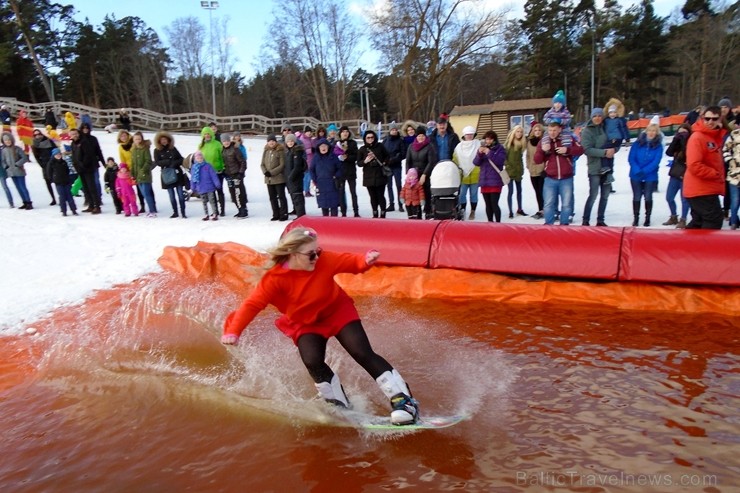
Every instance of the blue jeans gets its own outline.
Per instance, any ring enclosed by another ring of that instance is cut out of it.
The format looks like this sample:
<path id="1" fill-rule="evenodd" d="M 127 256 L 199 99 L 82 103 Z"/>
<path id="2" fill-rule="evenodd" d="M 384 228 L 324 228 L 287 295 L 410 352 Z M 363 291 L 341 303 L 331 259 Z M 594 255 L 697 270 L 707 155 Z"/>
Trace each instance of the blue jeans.
<path id="1" fill-rule="evenodd" d="M 681 203 L 682 205 L 680 218 L 686 220 L 690 207 L 687 199 L 683 197 L 682 190 L 683 180 L 673 177 L 671 177 L 666 192 L 666 199 L 668 203 L 671 215 L 677 215 L 677 209 L 675 200 L 676 194 L 681 193 Z"/>
<path id="2" fill-rule="evenodd" d="M 26 203 L 27 202 L 31 202 L 31 198 L 26 185 L 26 176 L 15 176 L 11 177 L 14 184 L 21 198 L 22 202 Z"/>
<path id="3" fill-rule="evenodd" d="M 397 191 L 396 198 L 398 198 L 398 194 L 402 188 L 401 180 L 402 170 L 400 165 L 397 167 L 391 167 L 392 175 L 387 177 L 387 188 L 389 201 L 389 205 L 394 206 L 393 182 L 395 181 Z M 399 204 L 400 207 L 400 201 Z"/>
<path id="4" fill-rule="evenodd" d="M 150 213 L 157 213 L 156 205 L 154 201 L 153 189 L 151 183 L 138 183 L 137 186 L 144 196 L 146 203 Z"/>
<path id="5" fill-rule="evenodd" d="M 598 194 L 599 197 L 599 202 L 597 210 L 597 223 L 603 223 L 605 220 L 605 211 L 611 190 L 611 183 L 606 183 L 605 176 L 599 175 L 589 175 L 589 195 L 585 204 L 583 215 L 583 221 L 589 222 L 590 220 L 592 208 Z"/>
<path id="6" fill-rule="evenodd" d="M 7 184 L 6 178 L 0 178 L 0 181 L 2 185 L 2 187 L 6 195 L 7 200 L 10 207 L 14 207 L 13 197 L 9 188 Z"/>
<path id="7" fill-rule="evenodd" d="M 514 187 L 516 187 L 517 197 L 517 204 L 518 206 L 517 211 L 522 210 L 522 189 L 521 180 L 512 180 L 508 183 L 508 188 L 507 203 L 510 214 L 512 213 L 512 202 Z"/>
<path id="8" fill-rule="evenodd" d="M 644 181 L 630 180 L 631 185 L 633 193 L 633 202 L 640 202 L 642 197 L 644 196 L 646 202 L 652 202 L 652 196 L 657 188 L 658 182 L 656 181 Z"/>
<path id="9" fill-rule="evenodd" d="M 479 185 L 477 182 L 472 184 L 462 184 L 460 189 L 459 202 L 460 205 L 466 206 L 467 202 L 467 196 L 469 190 L 471 204 L 473 203 L 477 204 L 478 200 L 478 195 Z"/>
<path id="10" fill-rule="evenodd" d="M 738 214 L 738 211 L 740 207 L 740 187 L 730 184 L 730 225 L 740 225 Z"/>
<path id="11" fill-rule="evenodd" d="M 311 176 L 309 171 L 304 172 L 303 183 L 303 191 L 304 193 L 308 193 L 310 192 L 310 188 Z"/>
<path id="12" fill-rule="evenodd" d="M 551 225 L 554 224 L 555 214 L 558 204 L 558 198 L 561 204 L 560 221 L 560 225 L 568 225 L 573 209 L 573 177 L 558 180 L 546 176 L 543 188 L 545 224 Z"/>

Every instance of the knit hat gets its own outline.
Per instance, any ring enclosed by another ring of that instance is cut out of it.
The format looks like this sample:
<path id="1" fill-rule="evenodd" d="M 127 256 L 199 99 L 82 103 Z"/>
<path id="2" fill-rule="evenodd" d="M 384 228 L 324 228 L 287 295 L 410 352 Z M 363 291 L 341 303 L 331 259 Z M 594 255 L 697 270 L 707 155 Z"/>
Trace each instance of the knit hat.
<path id="1" fill-rule="evenodd" d="M 327 133 L 332 132 L 332 131 L 337 132 L 337 126 L 333 123 L 329 125 L 328 125 L 327 129 Z"/>
<path id="2" fill-rule="evenodd" d="M 476 131 L 475 127 L 471 126 L 465 126 L 462 131 L 462 135 L 475 135 Z"/>
<path id="3" fill-rule="evenodd" d="M 427 122 L 426 126 L 427 128 L 431 128 L 435 127 L 436 123 L 436 121 L 435 120 L 431 120 Z M 425 131 L 426 133 L 426 130 Z M 417 132 L 418 134 L 418 131 Z"/>
<path id="4" fill-rule="evenodd" d="M 731 101 L 728 97 L 724 97 L 718 102 L 718 106 L 721 107 L 725 107 L 732 108 L 733 106 Z"/>
<path id="5" fill-rule="evenodd" d="M 444 115 L 439 115 L 441 116 L 437 118 L 436 123 L 439 124 L 443 124 L 448 122 L 448 120 L 446 116 Z"/>
<path id="6" fill-rule="evenodd" d="M 222 143 L 229 142 L 230 142 L 232 138 L 231 134 L 227 133 L 223 133 L 220 138 Z"/>
<path id="7" fill-rule="evenodd" d="M 351 131 L 347 125 L 344 125 L 340 127 L 338 133 L 341 134 L 341 132 L 345 130 L 349 132 L 351 136 Z"/>
<path id="8" fill-rule="evenodd" d="M 288 130 L 291 132 L 293 132 L 293 128 L 291 124 L 286 123 L 282 125 L 282 130 Z"/>
<path id="9" fill-rule="evenodd" d="M 553 104 L 555 103 L 559 103 L 563 105 L 567 104 L 566 103 L 566 99 L 563 90 L 558 90 L 556 94 L 553 96 L 552 100 Z"/>
<path id="10" fill-rule="evenodd" d="M 397 130 L 399 129 L 398 124 L 395 122 L 391 122 L 389 125 L 389 131 L 394 129 Z"/>
<path id="11" fill-rule="evenodd" d="M 592 112 L 591 113 L 590 118 L 593 118 L 597 116 L 601 116 L 603 118 L 604 116 L 604 112 L 602 108 L 593 108 Z"/>
<path id="12" fill-rule="evenodd" d="M 555 117 L 555 118 L 550 119 L 549 126 L 555 125 L 563 127 L 562 126 L 562 122 L 560 118 Z M 603 112 L 602 110 L 602 114 L 603 116 Z"/>
<path id="13" fill-rule="evenodd" d="M 610 105 L 608 108 L 608 113 L 617 113 L 618 109 L 616 105 Z"/>
<path id="14" fill-rule="evenodd" d="M 119 165 L 119 169 L 124 170 L 128 170 L 128 165 L 125 163 L 120 163 Z"/>
<path id="15" fill-rule="evenodd" d="M 307 132 L 312 132 L 313 130 L 310 125 L 306 125 L 304 128 L 304 133 Z"/>
<path id="16" fill-rule="evenodd" d="M 277 139 L 275 135 L 273 134 L 269 134 L 267 137 L 267 141 L 277 141 Z"/>
<path id="17" fill-rule="evenodd" d="M 420 135 L 421 134 L 426 135 L 427 128 L 421 125 L 416 128 L 416 135 Z"/>
<path id="18" fill-rule="evenodd" d="M 198 157 L 201 157 L 199 158 L 204 159 L 204 157 L 203 153 L 199 150 L 194 152 L 193 157 L 194 159 Z"/>
<path id="19" fill-rule="evenodd" d="M 296 135 L 291 133 L 285 136 L 285 142 L 296 142 Z"/>
<path id="20" fill-rule="evenodd" d="M 60 154 L 61 151 L 57 148 L 54 148 L 51 152 L 51 156 L 53 157 L 59 154 Z"/>
<path id="21" fill-rule="evenodd" d="M 660 126 L 660 118 L 658 115 L 654 115 L 651 119 L 649 123 L 650 124 L 654 124 Z"/>

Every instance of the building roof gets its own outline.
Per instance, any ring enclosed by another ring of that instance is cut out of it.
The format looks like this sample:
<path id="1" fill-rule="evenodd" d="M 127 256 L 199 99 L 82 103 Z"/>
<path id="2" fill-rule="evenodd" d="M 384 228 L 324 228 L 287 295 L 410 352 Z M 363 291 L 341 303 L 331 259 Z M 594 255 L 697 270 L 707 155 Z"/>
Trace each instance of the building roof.
<path id="1" fill-rule="evenodd" d="M 553 101 L 549 98 L 537 98 L 533 99 L 509 100 L 497 101 L 491 104 L 462 106 L 456 105 L 450 113 L 450 116 L 470 115 L 512 111 L 545 109 L 551 107 Z"/>

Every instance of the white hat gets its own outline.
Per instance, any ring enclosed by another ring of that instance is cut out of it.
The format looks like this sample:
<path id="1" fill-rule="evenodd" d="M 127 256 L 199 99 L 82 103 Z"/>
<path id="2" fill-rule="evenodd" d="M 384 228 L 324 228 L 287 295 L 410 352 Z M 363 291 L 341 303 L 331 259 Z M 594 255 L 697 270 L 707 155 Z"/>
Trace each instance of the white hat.
<path id="1" fill-rule="evenodd" d="M 654 124 L 660 126 L 660 117 L 657 115 L 655 115 L 651 118 L 650 123 L 650 124 Z"/>
<path id="2" fill-rule="evenodd" d="M 471 126 L 467 126 L 463 128 L 462 133 L 464 135 L 475 135 L 476 131 L 475 127 Z"/>
<path id="3" fill-rule="evenodd" d="M 615 105 L 610 105 L 608 108 L 608 112 L 610 113 L 614 112 L 615 114 L 617 111 L 617 106 Z"/>

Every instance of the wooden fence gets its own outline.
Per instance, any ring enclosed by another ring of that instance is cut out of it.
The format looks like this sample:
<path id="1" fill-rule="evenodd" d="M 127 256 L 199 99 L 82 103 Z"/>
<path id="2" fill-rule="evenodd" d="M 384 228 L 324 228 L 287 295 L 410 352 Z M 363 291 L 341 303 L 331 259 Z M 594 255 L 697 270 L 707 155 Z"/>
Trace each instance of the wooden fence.
<path id="1" fill-rule="evenodd" d="M 245 134 L 279 134 L 283 125 L 290 124 L 296 130 L 302 130 L 307 125 L 315 129 L 320 125 L 328 126 L 331 122 L 338 126 L 347 125 L 357 136 L 359 132 L 360 120 L 349 120 L 330 122 L 322 122 L 312 117 L 269 118 L 259 115 L 215 116 L 211 114 L 198 112 L 168 115 L 140 108 L 126 108 L 132 122 L 133 129 L 154 131 L 160 130 L 177 131 L 197 131 L 215 121 L 221 131 L 239 131 Z M 67 111 L 72 112 L 79 120 L 79 115 L 85 113 L 90 114 L 94 127 L 99 129 L 117 121 L 120 108 L 112 109 L 101 109 L 70 102 L 59 101 L 33 104 L 10 98 L 0 97 L 0 104 L 6 105 L 14 121 L 20 110 L 25 110 L 32 121 L 36 123 L 43 123 L 46 110 L 50 107 L 59 121 Z"/>

